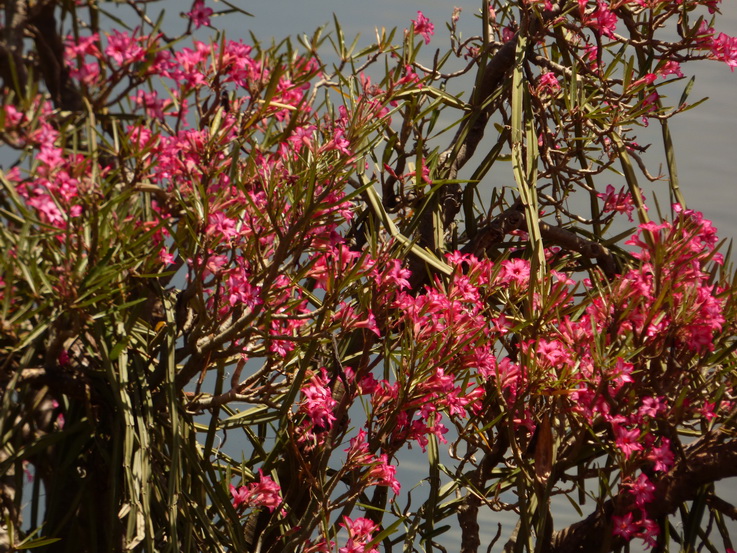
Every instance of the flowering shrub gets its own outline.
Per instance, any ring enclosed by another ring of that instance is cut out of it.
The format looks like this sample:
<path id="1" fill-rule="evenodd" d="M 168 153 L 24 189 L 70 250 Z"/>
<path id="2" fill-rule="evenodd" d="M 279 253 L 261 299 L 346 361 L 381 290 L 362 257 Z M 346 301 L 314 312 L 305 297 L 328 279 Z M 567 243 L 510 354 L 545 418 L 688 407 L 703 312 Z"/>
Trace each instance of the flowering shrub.
<path id="1" fill-rule="evenodd" d="M 505 530 L 506 551 L 614 551 L 636 538 L 662 552 L 672 540 L 685 550 L 732 548 L 728 524 L 735 511 L 714 483 L 737 475 L 735 335 L 735 279 L 710 222 L 686 204 L 679 190 L 667 120 L 688 107 L 688 87 L 677 105 L 666 106 L 665 88 L 678 86 L 688 61 L 711 59 L 737 66 L 736 40 L 714 30 L 718 1 L 483 1 L 481 37 L 460 38 L 461 10 L 453 10 L 446 34 L 419 11 L 396 44 L 393 33 L 379 32 L 375 43 L 360 51 L 347 47 L 337 24 L 330 55 L 323 35 L 267 48 L 224 36 L 202 41 L 192 32 L 216 29 L 218 17 L 238 11 L 206 0 L 191 2 L 185 35 L 173 38 L 148 12 L 151 2 L 127 1 L 141 24 L 132 30 L 103 25 L 95 2 L 7 2 L 3 54 L 0 138 L 17 159 L 0 173 L 1 241 L 5 255 L 0 265 L 2 422 L 2 535 L 9 550 L 44 546 L 50 551 L 325 551 L 351 553 L 442 547 L 451 528 L 460 528 L 462 553 L 476 552 L 487 537 L 479 528 L 483 510 L 512 512 L 520 523 Z M 652 177 L 635 131 L 653 121 L 662 126 L 668 174 Z M 653 222 L 637 179 L 665 180 L 673 201 L 669 211 Z M 427 457 L 427 475 L 418 486 L 400 477 L 407 450 Z M 555 518 L 552 505 L 565 497 L 581 517 L 568 527 Z M 481 180 L 506 171 L 513 186 L 484 191 Z M 612 223 L 639 220 L 629 239 L 609 236 Z M 499 130 L 488 152 L 475 153 L 491 123 Z M 589 196 L 589 211 L 572 212 L 568 200 L 575 195 Z M 422 48 L 447 48 L 451 49 L 423 65 Z M 662 28 L 678 21 L 679 39 L 661 37 Z M 459 87 L 465 74 L 474 87 L 469 97 Z"/>

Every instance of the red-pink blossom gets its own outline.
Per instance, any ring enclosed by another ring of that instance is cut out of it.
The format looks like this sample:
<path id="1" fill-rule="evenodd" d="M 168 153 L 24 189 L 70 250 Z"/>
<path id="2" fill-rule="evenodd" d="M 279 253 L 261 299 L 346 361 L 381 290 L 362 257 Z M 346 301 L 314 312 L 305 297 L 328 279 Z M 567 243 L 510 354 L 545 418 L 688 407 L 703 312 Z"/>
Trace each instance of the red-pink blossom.
<path id="1" fill-rule="evenodd" d="M 210 17 L 213 13 L 212 9 L 205 6 L 204 0 L 196 0 L 191 11 L 186 14 L 191 20 L 197 29 L 203 26 L 210 26 Z"/>
<path id="2" fill-rule="evenodd" d="M 677 61 L 672 60 L 668 60 L 657 71 L 659 75 L 664 77 L 671 74 L 674 74 L 679 77 L 684 77 L 684 76 L 681 70 L 680 65 Z"/>
<path id="3" fill-rule="evenodd" d="M 618 20 L 616 16 L 606 3 L 600 0 L 597 4 L 596 9 L 592 12 L 584 13 L 582 20 L 585 25 L 597 30 L 603 35 L 609 38 L 614 38 L 614 33 Z M 579 7 L 583 13 L 586 4 L 586 0 L 579 0 Z"/>
<path id="4" fill-rule="evenodd" d="M 615 439 L 615 444 L 627 459 L 635 452 L 643 449 L 643 445 L 639 442 L 640 432 L 640 428 L 628 429 L 625 427 L 614 423 L 613 427 Z"/>
<path id="5" fill-rule="evenodd" d="M 613 185 L 608 184 L 604 193 L 598 193 L 597 196 L 605 202 L 601 212 L 605 213 L 610 212 L 615 212 L 627 215 L 629 221 L 633 221 L 632 213 L 635 207 L 633 198 L 630 192 L 625 192 L 624 187 L 620 189 L 619 193 L 616 193 Z"/>
<path id="6" fill-rule="evenodd" d="M 640 416 L 647 416 L 652 418 L 656 418 L 661 413 L 665 410 L 666 406 L 664 397 L 660 396 L 658 397 L 646 397 L 642 400 L 642 404 L 638 411 Z"/>
<path id="7" fill-rule="evenodd" d="M 231 484 L 229 487 L 233 500 L 233 505 L 236 509 L 242 505 L 249 507 L 265 507 L 272 511 L 280 505 L 282 501 L 280 487 L 270 476 L 266 475 L 259 469 L 259 480 L 250 484 L 236 488 Z"/>
<path id="8" fill-rule="evenodd" d="M 421 11 L 417 11 L 417 20 L 412 20 L 413 26 L 413 30 L 414 34 L 420 34 L 424 39 L 426 44 L 429 44 L 431 40 L 431 37 L 434 33 L 434 24 L 427 18 L 424 15 Z"/>
<path id="9" fill-rule="evenodd" d="M 719 33 L 711 42 L 711 52 L 714 59 L 725 62 L 733 72 L 737 66 L 737 37 L 732 37 L 723 33 Z"/>
<path id="10" fill-rule="evenodd" d="M 318 427 L 324 429 L 329 429 L 336 418 L 334 414 L 334 409 L 338 402 L 332 396 L 332 392 L 328 385 L 328 380 L 327 371 L 323 368 L 320 372 L 312 377 L 306 386 L 301 389 L 303 398 L 300 406 L 300 410 L 306 413 L 313 427 Z"/>
<path id="11" fill-rule="evenodd" d="M 168 252 L 169 251 L 165 248 L 161 248 L 159 252 L 159 258 L 160 262 L 164 265 L 172 264 L 174 260 L 174 256 Z"/>
<path id="12" fill-rule="evenodd" d="M 625 487 L 634 498 L 635 500 L 635 505 L 640 508 L 651 502 L 654 497 L 655 487 L 645 474 L 641 473 L 636 480 L 625 482 Z"/>
<path id="13" fill-rule="evenodd" d="M 374 522 L 366 518 L 360 517 L 353 520 L 347 516 L 343 516 L 344 521 L 340 525 L 348 531 L 349 538 L 345 546 L 339 549 L 339 553 L 379 553 L 374 547 L 367 545 L 371 542 L 373 535 L 379 528 Z"/>
<path id="14" fill-rule="evenodd" d="M 638 524 L 633 521 L 633 512 L 629 512 L 622 516 L 618 516 L 616 515 L 612 516 L 613 532 L 615 536 L 619 536 L 628 541 L 634 537 L 638 530 Z"/>
<path id="15" fill-rule="evenodd" d="M 140 45 L 141 39 L 130 36 L 127 32 L 121 32 L 115 29 L 112 34 L 107 36 L 107 46 L 104 51 L 106 55 L 113 59 L 119 66 L 131 64 L 142 61 L 145 56 L 145 51 Z"/>
<path id="16" fill-rule="evenodd" d="M 557 92 L 561 87 L 559 82 L 555 74 L 551 72 L 547 72 L 540 75 L 535 91 L 538 96 L 551 95 Z"/>
<path id="17" fill-rule="evenodd" d="M 520 258 L 515 259 L 505 260 L 501 262 L 503 268 L 499 276 L 500 276 L 501 282 L 510 283 L 515 283 L 522 287 L 526 287 L 528 284 L 530 276 L 530 264 L 528 260 Z"/>
<path id="18" fill-rule="evenodd" d="M 641 513 L 641 518 L 640 522 L 641 528 L 637 535 L 643 542 L 646 548 L 657 546 L 657 538 L 660 533 L 660 525 L 655 521 L 649 518 L 643 510 Z"/>
<path id="19" fill-rule="evenodd" d="M 634 378 L 632 376 L 632 372 L 634 368 L 633 364 L 625 361 L 620 357 L 618 357 L 615 365 L 610 371 L 609 376 L 613 383 L 613 389 L 616 393 L 625 384 L 634 382 Z"/>
<path id="20" fill-rule="evenodd" d="M 395 494 L 399 493 L 401 486 L 399 482 L 396 478 L 396 467 L 390 464 L 386 454 L 381 454 L 369 472 L 369 477 L 377 485 L 389 486 L 393 490 Z"/>
<path id="21" fill-rule="evenodd" d="M 22 120 L 24 116 L 22 112 L 18 110 L 12 104 L 8 104 L 4 106 L 5 116 L 5 127 L 13 127 L 19 124 Z"/>
<path id="22" fill-rule="evenodd" d="M 661 438 L 661 445 L 657 446 L 650 446 L 647 458 L 654 462 L 654 470 L 664 472 L 670 470 L 674 463 L 675 458 L 670 445 L 670 440 L 667 438 Z"/>

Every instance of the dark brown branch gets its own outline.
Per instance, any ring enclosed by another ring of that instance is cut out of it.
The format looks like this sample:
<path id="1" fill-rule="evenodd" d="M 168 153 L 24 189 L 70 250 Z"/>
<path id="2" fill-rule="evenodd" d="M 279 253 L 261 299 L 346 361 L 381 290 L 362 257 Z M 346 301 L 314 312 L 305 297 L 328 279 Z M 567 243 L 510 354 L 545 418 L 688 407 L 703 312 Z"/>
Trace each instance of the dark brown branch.
<path id="1" fill-rule="evenodd" d="M 709 506 L 725 515 L 734 520 L 737 520 L 737 508 L 733 505 L 717 496 L 712 494 L 706 497 L 706 502 Z"/>
<path id="2" fill-rule="evenodd" d="M 646 508 L 647 516 L 653 520 L 673 514 L 681 504 L 695 498 L 702 486 L 725 478 L 737 476 L 737 440 L 727 440 L 723 433 L 717 431 L 705 435 L 685 448 L 683 456 L 678 460 L 672 470 L 655 481 L 655 498 Z M 611 517 L 615 512 L 626 512 L 632 500 L 622 493 L 603 504 L 601 508 L 582 521 L 555 533 L 552 538 L 551 553 L 572 553 L 592 551 L 601 551 L 602 539 L 606 536 L 612 536 Z M 612 537 L 609 550 L 613 550 L 625 543 L 621 538 Z"/>
<path id="3" fill-rule="evenodd" d="M 474 89 L 471 102 L 471 111 L 459 129 L 446 150 L 441 153 L 439 159 L 442 178 L 452 180 L 456 179 L 459 171 L 472 157 L 484 135 L 486 127 L 492 115 L 498 106 L 498 102 L 491 101 L 502 85 L 508 73 L 514 66 L 519 33 L 524 32 L 533 43 L 535 38 L 560 12 L 560 6 L 555 5 L 553 9 L 544 12 L 542 20 L 535 19 L 528 28 L 519 31 L 515 37 L 498 49 L 487 63 L 480 66 L 481 75 L 478 87 Z M 422 214 L 419 226 L 419 245 L 435 252 L 441 245 L 435 244 L 437 233 L 434 215 L 440 210 L 443 228 L 442 232 L 446 233 L 451 229 L 462 206 L 462 189 L 458 183 L 444 185 L 440 190 L 438 205 L 428 209 Z M 423 262 L 413 257 L 410 261 L 410 269 L 413 273 L 412 288 L 417 290 L 427 279 Z"/>
<path id="4" fill-rule="evenodd" d="M 30 20 L 29 32 L 33 36 L 40 62 L 40 66 L 45 83 L 56 107 L 68 111 L 81 111 L 83 107 L 81 96 L 69 76 L 69 70 L 64 59 L 64 45 L 57 31 L 57 24 L 54 14 L 55 7 L 54 3 L 49 3 L 38 10 Z"/>
<path id="5" fill-rule="evenodd" d="M 5 89 L 14 89 L 20 92 L 25 89 L 27 81 L 27 74 L 23 59 L 23 36 L 28 20 L 28 13 L 26 2 L 22 0 L 8 1 L 4 3 L 6 27 L 2 29 L 2 41 L 0 41 L 0 75 Z"/>
<path id="6" fill-rule="evenodd" d="M 507 234 L 515 230 L 525 228 L 525 224 L 524 209 L 520 201 L 516 201 L 513 205 L 487 224 L 479 229 L 473 239 L 461 250 L 465 253 L 471 253 L 479 257 L 489 254 L 491 250 L 502 242 Z"/>
<path id="7" fill-rule="evenodd" d="M 597 242 L 583 238 L 564 228 L 541 222 L 539 224 L 541 235 L 546 246 L 556 245 L 566 250 L 576 252 L 587 258 L 595 259 L 607 277 L 612 278 L 617 272 L 617 264 L 615 258 L 607 248 Z M 472 241 L 463 248 L 464 253 L 471 253 L 477 256 L 488 255 L 491 250 L 503 242 L 506 235 L 513 231 L 527 228 L 525 216 L 521 202 L 518 201 L 500 215 L 479 230 Z"/>

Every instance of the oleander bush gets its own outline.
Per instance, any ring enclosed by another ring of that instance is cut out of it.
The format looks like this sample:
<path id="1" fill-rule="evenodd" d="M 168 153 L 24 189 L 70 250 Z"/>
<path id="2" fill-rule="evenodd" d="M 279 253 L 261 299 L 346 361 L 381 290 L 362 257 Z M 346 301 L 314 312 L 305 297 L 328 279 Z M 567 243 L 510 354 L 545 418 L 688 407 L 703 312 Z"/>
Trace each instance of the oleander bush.
<path id="1" fill-rule="evenodd" d="M 717 31 L 719 0 L 484 0 L 476 15 L 453 10 L 442 30 L 420 12 L 400 31 L 379 30 L 368 47 L 345 37 L 337 21 L 313 35 L 269 43 L 217 31 L 221 18 L 241 17 L 245 28 L 258 26 L 233 2 L 193 1 L 184 34 L 173 36 L 155 1 L 9 0 L 3 3 L 0 205 L 0 384 L 0 499 L 2 551 L 295 552 L 487 551 L 531 552 L 620 551 L 633 540 L 655 551 L 731 551 L 737 510 L 718 483 L 737 476 L 736 275 L 710 221 L 685 202 L 677 176 L 668 120 L 698 103 L 689 97 L 686 63 L 714 59 L 737 67 L 737 40 Z M 410 454 L 426 469 L 413 482 L 399 475 Z M 580 520 L 573 524 L 557 522 L 553 507 L 564 501 Z M 638 144 L 646 125 L 661 130 L 661 143 Z M 638 182 L 657 181 L 663 197 L 645 198 Z M 461 19 L 481 32 L 463 37 Z M 517 526 L 487 525 L 511 516 Z"/>

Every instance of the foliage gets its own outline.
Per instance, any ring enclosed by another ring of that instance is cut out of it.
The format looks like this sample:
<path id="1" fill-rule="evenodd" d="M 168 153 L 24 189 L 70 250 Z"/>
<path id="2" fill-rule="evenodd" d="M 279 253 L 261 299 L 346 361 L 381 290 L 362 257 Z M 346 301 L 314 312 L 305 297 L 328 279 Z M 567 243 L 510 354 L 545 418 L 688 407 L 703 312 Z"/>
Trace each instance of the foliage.
<path id="1" fill-rule="evenodd" d="M 713 29 L 718 0 L 484 1 L 478 17 L 482 35 L 462 38 L 457 9 L 443 34 L 420 12 L 402 33 L 382 31 L 365 49 L 346 41 L 341 28 L 271 45 L 230 39 L 215 31 L 218 17 L 241 11 L 229 2 L 193 2 L 185 35 L 171 36 L 149 2 L 127 1 L 140 23 L 131 30 L 98 2 L 4 2 L 2 141 L 17 160 L 0 174 L 2 326 L 0 330 L 3 550 L 86 551 L 408 551 L 440 549 L 454 527 L 460 528 L 462 553 L 479 551 L 484 510 L 513 512 L 519 524 L 508 532 L 505 551 L 615 551 L 637 538 L 657 551 L 733 548 L 726 518 L 735 518 L 735 508 L 717 494 L 716 481 L 737 475 L 734 274 L 719 250 L 714 228 L 681 197 L 668 118 L 691 108 L 680 64 L 709 58 L 737 66 L 737 41 Z M 636 133 L 648 123 L 661 126 L 668 175 L 652 177 Z M 666 181 L 670 211 L 652 220 L 637 178 Z M 397 475 L 408 450 L 426 452 L 427 472 L 415 488 Z M 565 497 L 581 517 L 568 528 L 557 523 L 550 508 Z M 437 50 L 429 67 L 420 62 L 422 49 L 449 38 L 450 50 Z M 614 236 L 616 224 L 635 215 L 640 227 Z M 193 38 L 198 27 L 212 27 L 208 43 Z M 515 186 L 483 188 L 487 179 Z M 461 93 L 462 82 L 474 84 L 468 98 Z M 665 93 L 683 87 L 675 104 Z"/>

